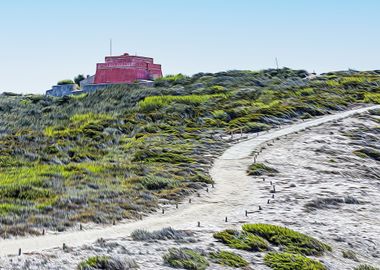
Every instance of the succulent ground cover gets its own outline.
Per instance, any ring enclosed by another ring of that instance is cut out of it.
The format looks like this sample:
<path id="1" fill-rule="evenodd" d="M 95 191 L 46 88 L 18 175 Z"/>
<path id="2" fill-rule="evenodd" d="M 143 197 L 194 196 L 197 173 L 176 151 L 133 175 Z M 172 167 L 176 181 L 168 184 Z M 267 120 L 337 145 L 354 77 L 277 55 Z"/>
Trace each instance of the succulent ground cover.
<path id="1" fill-rule="evenodd" d="M 210 257 L 212 261 L 216 263 L 221 265 L 226 266 L 237 268 L 242 267 L 249 265 L 249 262 L 246 260 L 241 256 L 233 252 L 227 251 L 220 251 L 216 252 L 210 253 Z"/>
<path id="2" fill-rule="evenodd" d="M 81 262 L 79 264 L 77 267 L 78 270 L 94 270 L 98 269 L 107 270 L 122 270 L 139 269 L 138 265 L 132 260 L 123 260 L 119 258 L 115 258 L 108 256 L 92 256 Z"/>
<path id="3" fill-rule="evenodd" d="M 260 252 L 268 250 L 275 250 L 274 247 L 279 247 L 284 252 L 276 252 L 272 251 L 266 254 L 264 258 L 265 264 L 275 270 L 286 270 L 290 269 L 311 270 L 324 270 L 328 269 L 323 264 L 316 260 L 306 257 L 307 255 L 319 256 L 328 251 L 332 251 L 330 246 L 312 237 L 293 230 L 288 228 L 269 224 L 243 224 L 242 231 L 230 230 L 225 230 L 214 234 L 214 237 L 231 248 L 248 250 L 246 251 Z"/>
<path id="4" fill-rule="evenodd" d="M 313 259 L 308 258 L 302 255 L 298 254 L 284 253 L 280 252 L 278 253 L 270 253 L 266 254 L 264 258 L 265 264 L 275 270 L 291 270 L 295 269 L 306 270 L 326 270 L 327 268 L 321 263 Z"/>
<path id="5" fill-rule="evenodd" d="M 264 251 L 268 249 L 269 245 L 267 241 L 263 238 L 259 236 L 252 234 L 248 232 L 242 232 L 235 230 L 223 230 L 225 231 L 218 232 L 214 234 L 214 238 L 218 239 L 218 240 L 232 248 L 241 249 L 251 251 Z"/>
<path id="6" fill-rule="evenodd" d="M 294 252 L 303 254 L 308 255 L 321 255 L 327 251 L 331 251 L 331 247 L 314 238 L 291 229 L 275 225 L 265 224 L 243 224 L 242 229 L 247 232 L 254 234 L 263 238 L 267 240 L 271 243 L 276 245 L 280 245 L 285 247 L 285 251 L 290 252 Z"/>
<path id="7" fill-rule="evenodd" d="M 44 228 L 61 231 L 85 222 L 108 223 L 122 219 L 137 219 L 156 210 L 162 202 L 175 202 L 211 182 L 208 172 L 212 159 L 221 153 L 227 144 L 220 137 L 231 132 L 254 132 L 268 129 L 272 126 L 289 122 L 295 119 L 323 115 L 362 102 L 378 102 L 380 76 L 378 71 L 364 72 L 349 71 L 324 74 L 312 80 L 307 79 L 308 72 L 284 68 L 279 70 L 249 71 L 233 71 L 214 73 L 200 73 L 190 77 L 179 75 L 165 77 L 156 81 L 154 88 L 136 85 L 118 86 L 84 95 L 58 98 L 36 95 L 20 95 L 5 93 L 0 96 L 0 236 L 5 237 L 12 235 L 39 234 Z M 367 156 L 377 156 L 367 152 Z"/>

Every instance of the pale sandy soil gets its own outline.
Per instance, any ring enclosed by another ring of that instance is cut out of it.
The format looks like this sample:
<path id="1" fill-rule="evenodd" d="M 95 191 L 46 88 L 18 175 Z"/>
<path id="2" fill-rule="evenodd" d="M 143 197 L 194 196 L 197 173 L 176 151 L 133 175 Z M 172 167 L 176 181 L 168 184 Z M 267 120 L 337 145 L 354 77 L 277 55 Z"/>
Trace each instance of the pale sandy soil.
<path id="1" fill-rule="evenodd" d="M 163 264 L 161 257 L 170 246 L 197 247 L 206 251 L 224 247 L 212 239 L 212 231 L 228 228 L 238 228 L 243 222 L 266 223 L 283 225 L 317 237 L 333 246 L 334 252 L 320 258 L 330 269 L 350 269 L 358 263 L 343 258 L 340 251 L 348 249 L 355 251 L 360 261 L 380 265 L 380 222 L 379 218 L 380 208 L 380 184 L 378 163 L 369 159 L 364 160 L 352 154 L 356 146 L 350 145 L 350 139 L 340 132 L 360 124 L 371 125 L 376 124 L 362 118 L 340 119 L 365 110 L 360 110 L 331 115 L 276 130 L 234 145 L 215 161 L 211 174 L 216 183 L 215 188 L 209 188 L 210 192 L 202 191 L 200 197 L 194 197 L 191 204 L 185 202 L 177 209 L 170 205 L 164 215 L 157 214 L 141 221 L 93 230 L 52 235 L 38 238 L 4 240 L 0 242 L 0 269 L 74 269 L 78 262 L 88 256 L 110 254 L 114 256 L 123 256 L 135 259 L 142 269 L 167 269 Z M 157 229 L 171 225 L 177 229 L 185 229 L 198 230 L 194 237 L 199 242 L 180 244 L 170 241 L 162 241 L 155 243 L 134 242 L 127 237 L 136 228 Z M 343 204 L 326 209 L 306 210 L 305 204 L 316 198 L 336 197 L 341 198 L 347 195 L 354 196 L 362 204 Z M 264 148 L 256 161 L 266 163 L 281 172 L 273 177 L 256 177 L 247 176 L 246 169 L 253 161 L 252 152 Z M 255 269 L 269 269 L 263 265 L 262 258 L 263 254 L 240 252 L 249 261 Z M 26 252 L 36 252 L 19 256 L 3 256 L 17 253 L 19 246 Z M 99 237 L 107 239 L 106 246 L 92 243 Z M 276 187 L 275 199 L 272 199 L 270 180 Z M 61 244 L 65 243 L 72 249 L 68 252 L 62 251 Z M 335 123 L 327 123 L 308 130 L 303 129 L 330 121 L 339 120 Z M 223 269 L 213 264 L 209 269 Z M 252 212 L 245 218 L 245 209 Z M 196 227 L 198 221 L 201 221 L 201 229 Z M 258 212 L 259 205 L 264 209 Z"/>

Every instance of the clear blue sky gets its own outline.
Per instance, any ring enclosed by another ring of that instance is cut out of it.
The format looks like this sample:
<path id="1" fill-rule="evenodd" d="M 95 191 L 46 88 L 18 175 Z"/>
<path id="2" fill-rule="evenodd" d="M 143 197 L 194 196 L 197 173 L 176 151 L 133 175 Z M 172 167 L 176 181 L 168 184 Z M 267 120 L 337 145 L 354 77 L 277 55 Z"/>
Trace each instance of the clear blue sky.
<path id="1" fill-rule="evenodd" d="M 274 57 L 278 57 L 280 66 L 285 66 L 321 72 L 351 68 L 363 70 L 368 69 L 380 69 L 380 1 L 375 0 L 186 0 L 34 0 L 5 0 L 0 2 L 0 49 L 0 92 L 5 91 L 42 93 L 59 80 L 73 77 L 79 73 L 94 74 L 96 63 L 102 61 L 109 51 L 109 40 L 112 36 L 114 47 L 114 55 L 126 52 L 154 57 L 157 63 L 161 63 L 165 74 L 183 73 L 188 74 L 236 69 L 247 69 L 256 70 L 275 66 Z"/>

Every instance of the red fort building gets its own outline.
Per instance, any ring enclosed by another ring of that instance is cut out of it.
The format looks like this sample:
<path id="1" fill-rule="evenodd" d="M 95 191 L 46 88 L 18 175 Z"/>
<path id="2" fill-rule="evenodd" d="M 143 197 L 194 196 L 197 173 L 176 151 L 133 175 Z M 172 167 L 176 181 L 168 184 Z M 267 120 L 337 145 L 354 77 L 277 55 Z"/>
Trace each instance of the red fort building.
<path id="1" fill-rule="evenodd" d="M 153 80 L 162 77 L 161 65 L 155 64 L 153 58 L 146 57 L 140 56 L 132 56 L 127 53 L 120 56 L 109 56 L 105 58 L 105 63 L 98 63 L 94 80 L 94 84 L 113 84 L 132 83 L 139 80 Z"/>
<path id="2" fill-rule="evenodd" d="M 152 84 L 152 80 L 162 77 L 161 65 L 155 64 L 153 58 L 140 56 L 131 56 L 127 53 L 120 56 L 111 56 L 105 57 L 105 63 L 98 63 L 96 67 L 96 74 L 93 76 L 88 76 L 87 78 L 80 82 L 80 89 L 74 84 L 54 85 L 51 90 L 46 91 L 46 95 L 57 96 L 63 96 L 84 93 L 106 88 L 109 86 L 116 84 L 128 84 L 136 82 L 148 85 Z"/>

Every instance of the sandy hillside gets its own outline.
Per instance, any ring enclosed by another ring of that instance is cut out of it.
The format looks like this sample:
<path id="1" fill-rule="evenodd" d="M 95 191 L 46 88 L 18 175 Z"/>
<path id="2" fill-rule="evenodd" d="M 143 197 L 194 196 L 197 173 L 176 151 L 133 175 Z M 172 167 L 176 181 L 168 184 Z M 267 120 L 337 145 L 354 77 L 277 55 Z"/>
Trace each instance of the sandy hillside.
<path id="1" fill-rule="evenodd" d="M 169 247 L 178 246 L 197 248 L 206 252 L 226 247 L 212 239 L 212 232 L 226 228 L 239 228 L 242 223 L 268 223 L 286 226 L 315 237 L 331 245 L 335 251 L 319 259 L 330 269 L 350 269 L 359 263 L 342 257 L 342 251 L 350 250 L 355 252 L 359 261 L 379 265 L 380 221 L 376 213 L 380 213 L 380 172 L 378 161 L 353 154 L 354 151 L 375 143 L 373 133 L 378 124 L 376 116 L 365 115 L 346 118 L 328 116 L 324 118 L 336 122 L 324 123 L 321 119 L 313 124 L 305 123 L 264 134 L 259 137 L 233 146 L 215 163 L 211 173 L 216 182 L 215 188 L 201 193 L 201 197 L 194 197 L 192 204 L 184 203 L 179 210 L 169 208 L 165 215 L 155 215 L 140 223 L 119 225 L 98 231 L 100 237 L 114 239 L 97 242 L 78 246 L 69 244 L 84 240 L 85 232 L 77 234 L 66 234 L 68 249 L 57 248 L 41 251 L 37 241 L 36 252 L 17 256 L 1 257 L 2 269 L 73 269 L 80 261 L 89 256 L 106 254 L 118 257 L 134 259 L 141 269 L 168 269 L 163 265 L 162 256 Z M 182 241 L 157 241 L 153 243 L 130 241 L 129 232 L 137 228 L 157 229 L 170 225 L 177 229 L 193 230 L 195 234 Z M 272 176 L 253 177 L 246 174 L 247 167 L 254 161 L 253 151 L 260 152 L 256 161 L 274 168 L 280 172 Z M 263 263 L 263 254 L 238 251 L 257 269 L 268 269 Z M 18 250 L 15 244 L 32 243 L 30 239 L 25 242 L 18 242 L 2 241 L 3 247 L 7 243 L 13 243 L 13 249 Z M 274 184 L 276 189 L 273 199 L 270 191 Z M 221 267 L 213 264 L 209 269 L 221 269 Z M 307 126 L 325 123 L 313 128 Z M 202 222 L 199 229 L 196 225 L 198 221 Z M 247 218 L 245 210 L 251 211 Z M 258 211 L 259 205 L 263 210 Z"/>

